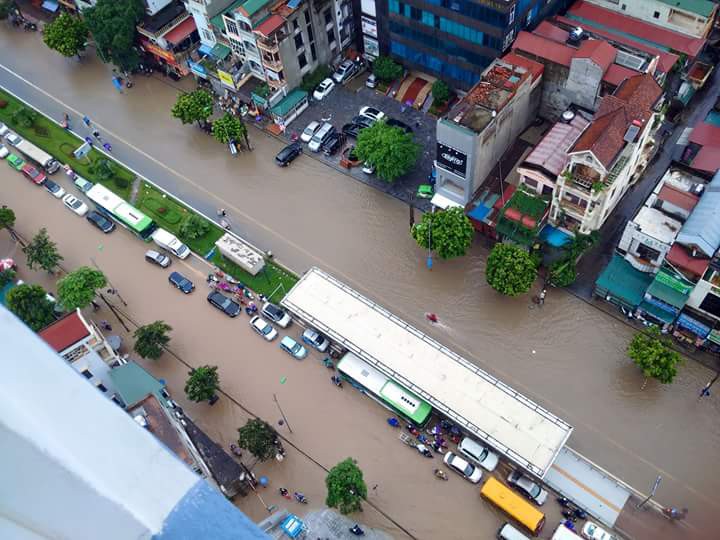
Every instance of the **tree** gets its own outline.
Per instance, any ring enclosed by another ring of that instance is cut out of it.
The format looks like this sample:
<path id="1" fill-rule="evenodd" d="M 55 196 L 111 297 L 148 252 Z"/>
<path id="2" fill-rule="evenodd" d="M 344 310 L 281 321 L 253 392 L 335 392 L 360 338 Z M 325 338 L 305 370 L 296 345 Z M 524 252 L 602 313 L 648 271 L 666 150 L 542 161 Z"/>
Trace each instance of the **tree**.
<path id="1" fill-rule="evenodd" d="M 96 296 L 96 291 L 107 284 L 107 280 L 104 274 L 99 270 L 85 266 L 83 266 L 71 272 L 57 282 L 57 291 L 60 302 L 64 309 L 69 311 L 88 306 Z"/>
<path id="2" fill-rule="evenodd" d="M 13 4 L 12 0 L 0 0 L 0 20 L 6 19 L 10 13 Z"/>
<path id="3" fill-rule="evenodd" d="M 628 347 L 627 354 L 642 371 L 645 378 L 643 389 L 647 382 L 648 378 L 653 377 L 663 384 L 670 384 L 677 374 L 677 366 L 682 362 L 682 358 L 677 352 L 670 349 L 669 343 L 655 326 L 646 330 L 638 332 L 633 338 Z"/>
<path id="4" fill-rule="evenodd" d="M 486 278 L 489 285 L 497 291 L 508 296 L 516 296 L 528 292 L 536 278 L 537 272 L 537 267 L 531 256 L 524 250 L 517 246 L 510 244 L 498 243 L 493 248 L 488 258 L 486 270 Z"/>
<path id="5" fill-rule="evenodd" d="M 118 66 L 121 70 L 128 71 L 136 67 L 140 60 L 139 55 L 134 45 L 136 26 L 145 16 L 145 7 L 142 0 L 98 0 L 97 4 L 83 11 L 83 16 L 95 42 L 101 60 L 106 63 L 110 62 Z"/>
<path id="6" fill-rule="evenodd" d="M 245 425 L 238 429 L 238 445 L 247 450 L 260 461 L 265 461 L 275 456 L 277 452 L 277 445 L 278 435 L 274 428 L 264 421 L 260 419 L 249 419 Z"/>
<path id="7" fill-rule="evenodd" d="M 163 351 L 163 347 L 171 340 L 167 333 L 172 330 L 172 327 L 163 321 L 156 321 L 140 327 L 134 332 L 133 337 L 135 338 L 134 351 L 144 358 L 156 359 L 160 357 Z"/>
<path id="8" fill-rule="evenodd" d="M 346 514 L 361 510 L 361 502 L 367 498 L 367 487 L 363 478 L 363 474 L 355 460 L 350 457 L 339 463 L 329 471 L 325 481 L 327 489 L 327 495 L 325 503 L 328 507 L 334 508 L 338 508 L 342 514 Z"/>
<path id="9" fill-rule="evenodd" d="M 2 289 L 8 284 L 14 281 L 16 276 L 16 271 L 10 268 L 0 271 L 0 289 Z"/>
<path id="10" fill-rule="evenodd" d="M 43 41 L 49 48 L 55 50 L 65 57 L 80 56 L 80 52 L 84 51 L 86 47 L 89 34 L 87 26 L 82 18 L 73 16 L 67 13 L 63 12 L 53 21 L 45 26 L 43 34 Z"/>
<path id="11" fill-rule="evenodd" d="M 213 98 L 211 94 L 205 90 L 200 89 L 187 93 L 181 93 L 171 111 L 173 117 L 180 119 L 183 124 L 190 124 L 194 122 L 206 122 L 213 111 Z"/>
<path id="12" fill-rule="evenodd" d="M 247 145 L 247 129 L 242 121 L 229 113 L 225 113 L 222 117 L 214 121 L 212 125 L 212 134 L 216 140 L 224 144 L 227 144 L 231 141 L 240 142 L 241 138 L 245 140 Z"/>
<path id="13" fill-rule="evenodd" d="M 219 386 L 219 377 L 217 373 L 217 367 L 205 365 L 201 367 L 194 369 L 189 372 L 189 376 L 184 389 L 188 399 L 195 402 L 208 401 L 214 396 Z"/>
<path id="14" fill-rule="evenodd" d="M 209 223 L 205 219 L 198 215 L 194 214 L 190 214 L 180 223 L 179 232 L 180 237 L 186 240 L 193 240 L 204 236 L 210 229 Z"/>
<path id="15" fill-rule="evenodd" d="M 20 107 L 12 114 L 11 118 L 14 123 L 18 124 L 23 127 L 27 128 L 31 128 L 35 123 L 38 117 L 37 111 L 26 107 Z"/>
<path id="16" fill-rule="evenodd" d="M 446 103 L 450 97 L 450 89 L 448 85 L 443 81 L 438 79 L 432 86 L 432 93 L 434 100 L 441 104 Z"/>
<path id="17" fill-rule="evenodd" d="M 56 245 L 49 237 L 45 228 L 41 228 L 31 241 L 23 250 L 26 256 L 28 268 L 34 269 L 41 268 L 52 274 L 58 267 L 63 258 L 59 253 Z"/>
<path id="18" fill-rule="evenodd" d="M 11 289 L 6 296 L 6 305 L 11 311 L 34 331 L 37 332 L 54 321 L 54 304 L 47 298 L 47 293 L 40 285 L 21 284 Z"/>
<path id="19" fill-rule="evenodd" d="M 388 126 L 384 121 L 380 121 L 359 132 L 355 152 L 360 159 L 375 166 L 378 177 L 390 182 L 410 171 L 415 164 L 419 153 L 419 145 L 413 141 L 412 135 L 397 127 Z"/>
<path id="20" fill-rule="evenodd" d="M 426 249 L 430 248 L 437 253 L 440 258 L 447 259 L 464 255 L 471 244 L 474 234 L 474 230 L 470 221 L 464 213 L 463 208 L 456 207 L 441 211 L 428 212 L 423 215 L 421 222 L 414 225 L 411 230 L 412 236 L 420 246 Z"/>
<path id="21" fill-rule="evenodd" d="M 12 231 L 16 220 L 16 217 L 14 211 L 6 206 L 3 206 L 0 210 L 0 230 L 5 229 Z"/>
<path id="22" fill-rule="evenodd" d="M 388 56 L 379 56 L 373 63 L 373 72 L 379 80 L 388 83 L 398 79 L 403 76 L 403 68 Z"/>
<path id="23" fill-rule="evenodd" d="M 101 182 L 108 182 L 113 179 L 116 173 L 114 164 L 107 159 L 98 159 L 90 165 L 89 169 L 97 181 Z"/>
<path id="24" fill-rule="evenodd" d="M 550 265 L 549 272 L 549 280 L 552 285 L 556 287 L 566 287 L 574 283 L 577 277 L 577 273 L 574 259 L 567 257 L 555 261 Z"/>

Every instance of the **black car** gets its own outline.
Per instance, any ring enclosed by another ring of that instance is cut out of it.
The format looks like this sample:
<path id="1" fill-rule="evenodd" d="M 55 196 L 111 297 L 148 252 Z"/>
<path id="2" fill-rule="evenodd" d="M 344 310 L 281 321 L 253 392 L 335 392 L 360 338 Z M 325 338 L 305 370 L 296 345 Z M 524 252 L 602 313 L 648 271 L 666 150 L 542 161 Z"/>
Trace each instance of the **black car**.
<path id="1" fill-rule="evenodd" d="M 363 128 L 371 127 L 376 121 L 371 118 L 363 115 L 360 115 L 353 117 L 351 123 L 355 124 Z"/>
<path id="2" fill-rule="evenodd" d="M 172 272 L 168 278 L 169 283 L 186 294 L 191 293 L 195 287 L 193 283 L 188 279 L 178 272 Z"/>
<path id="3" fill-rule="evenodd" d="M 92 211 L 87 214 L 86 219 L 93 225 L 106 234 L 112 232 L 116 227 L 115 223 L 110 220 L 97 211 Z"/>
<path id="4" fill-rule="evenodd" d="M 396 119 L 390 118 L 386 120 L 386 125 L 393 127 L 397 127 L 403 130 L 408 134 L 412 134 L 413 132 L 412 128 L 403 122 Z"/>
<path id="5" fill-rule="evenodd" d="M 288 145 L 284 148 L 276 155 L 275 160 L 278 165 L 282 166 L 286 166 L 302 153 L 302 145 L 296 142 Z"/>
<path id="6" fill-rule="evenodd" d="M 347 123 L 342 128 L 342 133 L 347 137 L 357 138 L 359 132 L 362 127 L 356 124 L 352 123 Z"/>
<path id="7" fill-rule="evenodd" d="M 42 186 L 52 195 L 57 198 L 61 198 L 65 193 L 64 189 L 54 182 L 48 179 L 46 179 Z"/>
<path id="8" fill-rule="evenodd" d="M 231 317 L 236 317 L 241 311 L 241 305 L 217 291 L 211 291 L 208 296 L 207 299 L 209 303 L 226 314 Z"/>
<path id="9" fill-rule="evenodd" d="M 342 146 L 346 138 L 345 134 L 336 132 L 335 131 L 321 147 L 324 154 L 330 156 L 337 152 Z"/>

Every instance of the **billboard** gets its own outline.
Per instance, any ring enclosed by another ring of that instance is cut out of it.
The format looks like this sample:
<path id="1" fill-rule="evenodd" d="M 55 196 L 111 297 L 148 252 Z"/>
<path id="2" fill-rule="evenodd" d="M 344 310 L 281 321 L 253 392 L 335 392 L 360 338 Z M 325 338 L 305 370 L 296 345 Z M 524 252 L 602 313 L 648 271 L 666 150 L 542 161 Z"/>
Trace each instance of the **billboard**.
<path id="1" fill-rule="evenodd" d="M 220 80 L 222 84 L 232 90 L 236 90 L 235 83 L 233 77 L 230 73 L 220 70 L 218 70 L 217 73 Z"/>
<path id="2" fill-rule="evenodd" d="M 463 177 L 466 175 L 467 163 L 467 156 L 466 154 L 448 146 L 438 142 L 437 147 L 436 161 L 445 169 L 453 172 Z"/>

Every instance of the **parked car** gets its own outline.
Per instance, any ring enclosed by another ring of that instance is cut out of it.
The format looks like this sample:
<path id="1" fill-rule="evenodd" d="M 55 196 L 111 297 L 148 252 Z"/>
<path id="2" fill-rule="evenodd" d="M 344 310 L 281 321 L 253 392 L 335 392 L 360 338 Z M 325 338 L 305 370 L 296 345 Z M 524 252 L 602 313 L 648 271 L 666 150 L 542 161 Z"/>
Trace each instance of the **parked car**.
<path id="1" fill-rule="evenodd" d="M 371 127 L 376 121 L 371 118 L 367 116 L 359 115 L 353 117 L 351 121 L 352 123 L 356 124 L 362 128 Z"/>
<path id="2" fill-rule="evenodd" d="M 250 325 L 254 331 L 263 337 L 266 341 L 271 341 L 277 337 L 278 333 L 276 329 L 272 327 L 270 323 L 258 316 L 255 316 L 250 319 Z"/>
<path id="3" fill-rule="evenodd" d="M 115 223 L 99 212 L 93 210 L 89 212 L 86 218 L 90 223 L 106 234 L 112 232 L 116 227 Z"/>
<path id="4" fill-rule="evenodd" d="M 362 168 L 362 172 L 366 174 L 374 174 L 376 168 L 373 164 L 366 162 L 364 162 Z"/>
<path id="5" fill-rule="evenodd" d="M 23 159 L 16 154 L 10 153 L 7 159 L 8 164 L 16 170 L 21 171 L 25 163 Z"/>
<path id="6" fill-rule="evenodd" d="M 93 187 L 93 183 L 79 176 L 77 176 L 74 181 L 74 185 L 83 193 L 85 193 Z"/>
<path id="7" fill-rule="evenodd" d="M 21 171 L 23 175 L 37 185 L 42 185 L 47 179 L 45 173 L 28 163 L 27 163 L 22 167 Z"/>
<path id="8" fill-rule="evenodd" d="M 357 138 L 359 131 L 364 128 L 354 123 L 349 123 L 342 126 L 342 133 L 347 137 Z"/>
<path id="9" fill-rule="evenodd" d="M 10 134 L 10 129 L 5 124 L 0 122 L 0 139 L 4 138 L 9 132 Z"/>
<path id="10" fill-rule="evenodd" d="M 512 471 L 507 478 L 507 482 L 528 498 L 540 506 L 542 506 L 547 499 L 548 493 L 528 477 L 517 471 Z"/>
<path id="11" fill-rule="evenodd" d="M 490 451 L 484 446 L 469 437 L 465 437 L 458 445 L 458 451 L 466 458 L 472 462 L 476 463 L 491 473 L 497 466 L 499 461 L 498 455 Z"/>
<path id="12" fill-rule="evenodd" d="M 289 336 L 284 336 L 280 343 L 280 347 L 293 357 L 299 360 L 304 359 L 307 355 L 307 349 L 301 345 Z"/>
<path id="13" fill-rule="evenodd" d="M 313 136 L 311 140 L 308 145 L 308 149 L 314 152 L 319 152 L 321 147 L 329 138 L 332 134 L 336 131 L 333 125 L 326 121 L 317 132 Z"/>
<path id="14" fill-rule="evenodd" d="M 318 101 L 320 101 L 328 95 L 333 90 L 335 86 L 335 82 L 330 78 L 326 78 L 317 86 L 313 93 L 313 98 Z"/>
<path id="15" fill-rule="evenodd" d="M 600 527 L 596 524 L 588 520 L 584 525 L 581 531 L 582 536 L 589 540 L 617 540 L 616 537 Z"/>
<path id="16" fill-rule="evenodd" d="M 84 203 L 71 194 L 67 194 L 62 199 L 65 206 L 76 214 L 81 217 L 85 216 L 88 212 L 88 206 Z"/>
<path id="17" fill-rule="evenodd" d="M 335 132 L 322 144 L 321 149 L 325 155 L 330 156 L 334 154 L 341 148 L 345 141 L 346 137 L 344 133 Z"/>
<path id="18" fill-rule="evenodd" d="M 307 126 L 301 135 L 300 140 L 305 143 L 309 142 L 313 136 L 321 126 L 321 123 L 317 121 L 311 121 Z"/>
<path id="19" fill-rule="evenodd" d="M 4 159 L 8 156 L 10 152 L 9 151 L 4 145 L 0 144 L 0 159 Z"/>
<path id="20" fill-rule="evenodd" d="M 10 132 L 5 136 L 6 140 L 11 146 L 15 147 L 23 141 L 22 137 L 21 137 L 15 133 Z"/>
<path id="21" fill-rule="evenodd" d="M 51 180 L 46 179 L 43 186 L 50 194 L 59 199 L 62 198 L 66 191 L 60 186 Z"/>
<path id="22" fill-rule="evenodd" d="M 379 82 L 378 79 L 375 74 L 370 74 L 366 80 L 365 85 L 367 87 L 373 89 L 377 87 Z"/>
<path id="23" fill-rule="evenodd" d="M 322 334 L 316 330 L 312 328 L 308 328 L 303 332 L 302 337 L 302 341 L 314 348 L 321 353 L 325 352 L 328 348 L 330 343 L 327 337 Z"/>
<path id="24" fill-rule="evenodd" d="M 480 468 L 467 462 L 459 456 L 450 451 L 445 454 L 443 461 L 446 465 L 469 481 L 476 484 L 481 480 L 482 474 Z"/>
<path id="25" fill-rule="evenodd" d="M 170 257 L 157 251 L 153 250 L 148 250 L 145 254 L 145 259 L 146 261 L 159 266 L 163 268 L 167 268 L 171 263 Z"/>
<path id="26" fill-rule="evenodd" d="M 170 274 L 168 278 L 169 283 L 184 293 L 187 294 L 191 293 L 195 288 L 194 284 L 187 278 L 178 272 L 175 271 Z"/>
<path id="27" fill-rule="evenodd" d="M 342 84 L 348 81 L 351 77 L 357 73 L 359 69 L 357 65 L 350 60 L 346 60 L 341 63 L 333 74 L 332 77 L 335 82 L 339 84 Z"/>
<path id="28" fill-rule="evenodd" d="M 261 310 L 263 315 L 282 328 L 287 328 L 292 322 L 290 315 L 278 306 L 269 302 L 266 302 Z"/>
<path id="29" fill-rule="evenodd" d="M 227 297 L 218 291 L 214 290 L 208 294 L 207 301 L 216 308 L 223 312 L 230 317 L 236 317 L 241 312 L 241 308 L 240 304 Z"/>
<path id="30" fill-rule="evenodd" d="M 397 127 L 403 130 L 408 134 L 412 134 L 413 132 L 412 128 L 403 122 L 399 120 L 391 118 L 386 119 L 386 124 L 391 127 Z"/>
<path id="31" fill-rule="evenodd" d="M 297 157 L 302 154 L 302 147 L 299 143 L 295 142 L 288 145 L 284 148 L 276 155 L 275 160 L 278 165 L 282 166 L 286 166 L 293 161 Z"/>
<path id="32" fill-rule="evenodd" d="M 365 106 L 360 109 L 359 114 L 360 116 L 364 116 L 369 118 L 374 121 L 378 121 L 385 117 L 385 113 L 376 108 L 369 106 Z"/>

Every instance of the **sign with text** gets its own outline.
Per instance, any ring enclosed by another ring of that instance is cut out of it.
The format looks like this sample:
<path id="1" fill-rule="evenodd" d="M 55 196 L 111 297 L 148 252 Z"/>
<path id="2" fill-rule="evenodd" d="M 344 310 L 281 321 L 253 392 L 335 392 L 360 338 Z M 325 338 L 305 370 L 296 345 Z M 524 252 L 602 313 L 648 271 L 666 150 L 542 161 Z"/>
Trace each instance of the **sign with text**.
<path id="1" fill-rule="evenodd" d="M 378 36 L 377 29 L 377 25 L 376 20 L 366 16 L 362 16 L 361 21 L 361 25 L 363 34 L 373 36 L 371 37 L 377 38 Z"/>
<path id="2" fill-rule="evenodd" d="M 227 87 L 234 91 L 236 90 L 235 83 L 233 76 L 229 73 L 218 69 L 217 72 L 219 78 L 222 84 Z"/>
<path id="3" fill-rule="evenodd" d="M 438 142 L 437 145 L 437 155 L 436 160 L 442 167 L 459 175 L 465 177 L 467 166 L 467 156 L 466 154 L 448 146 Z"/>

